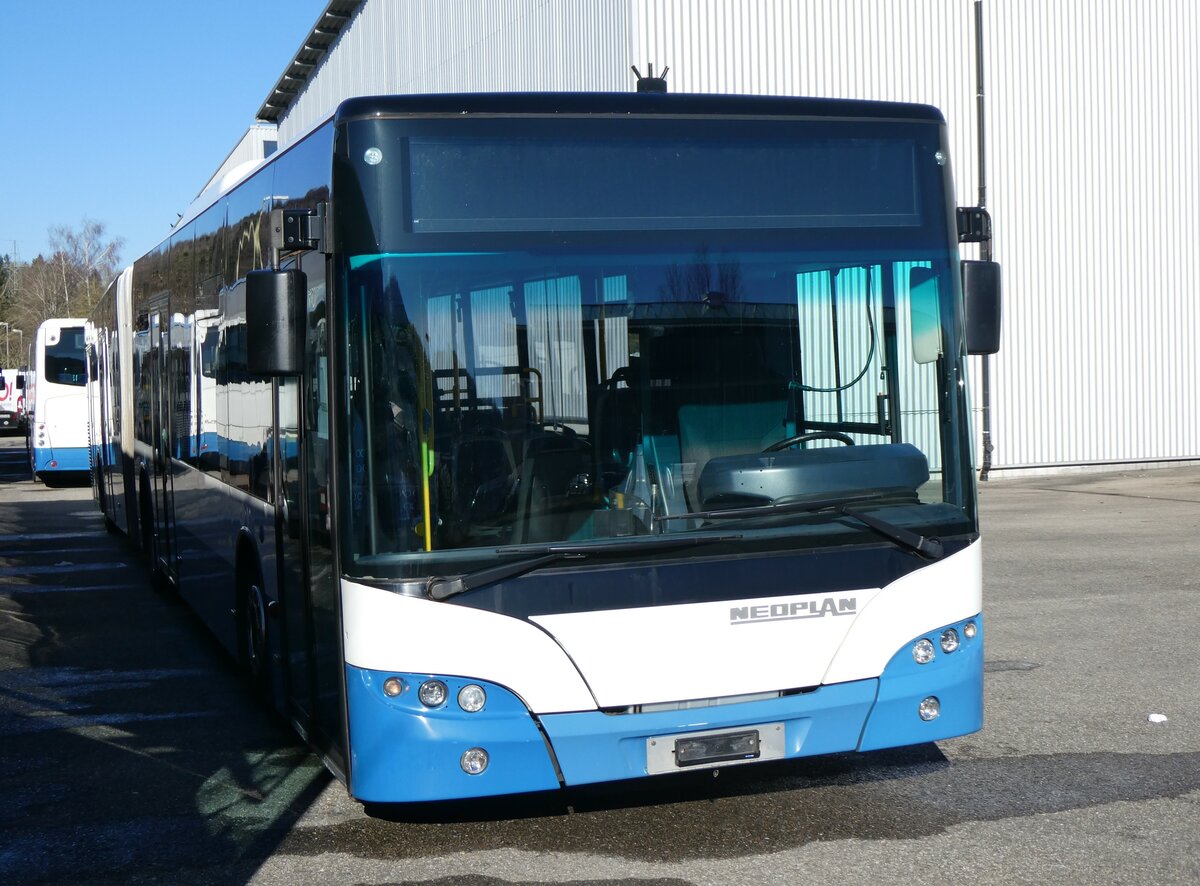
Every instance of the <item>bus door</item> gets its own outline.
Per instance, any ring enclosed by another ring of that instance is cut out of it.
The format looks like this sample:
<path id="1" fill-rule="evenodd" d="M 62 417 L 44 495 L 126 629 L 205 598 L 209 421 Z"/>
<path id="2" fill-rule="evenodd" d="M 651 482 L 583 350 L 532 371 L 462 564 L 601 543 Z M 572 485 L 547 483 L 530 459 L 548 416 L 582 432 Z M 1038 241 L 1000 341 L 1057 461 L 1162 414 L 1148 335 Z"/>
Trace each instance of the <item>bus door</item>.
<path id="1" fill-rule="evenodd" d="M 150 363 L 152 368 L 151 381 L 152 391 L 151 406 L 153 411 L 152 424 L 155 434 L 153 448 L 155 504 L 158 520 L 157 554 L 158 566 L 164 577 L 177 584 L 178 574 L 175 532 L 173 474 L 171 457 L 173 446 L 172 436 L 174 432 L 170 354 L 170 323 L 164 321 L 164 316 L 156 312 L 150 316 L 150 338 L 154 356 Z"/>
<path id="2" fill-rule="evenodd" d="M 104 449 L 108 435 L 103 407 L 103 398 L 100 392 L 101 364 L 100 342 L 103 335 L 98 335 L 95 339 L 87 342 L 85 350 L 85 359 L 88 374 L 87 403 L 89 436 L 88 441 L 89 462 L 95 491 L 102 511 L 107 517 L 107 498 L 108 492 L 107 475 L 104 458 Z"/>
<path id="3" fill-rule="evenodd" d="M 286 639 L 286 673 L 290 714 L 301 723 L 309 740 L 323 753 L 327 763 L 345 773 L 343 698 L 338 581 L 334 561 L 334 534 L 329 512 L 330 456 L 329 367 L 326 313 L 325 256 L 311 253 L 300 260 L 308 279 L 303 375 L 278 381 L 277 448 L 279 487 L 277 492 L 281 591 Z"/>
<path id="4" fill-rule="evenodd" d="M 304 727 L 306 734 L 310 732 L 313 716 L 313 679 L 310 656 L 311 638 L 300 498 L 299 446 L 300 436 L 300 382 L 294 378 L 284 377 L 276 380 L 274 393 L 275 409 L 273 439 L 278 442 L 274 449 L 274 466 L 276 514 L 276 535 L 279 547 L 279 596 L 282 603 L 284 638 L 284 682 L 287 699 L 287 713 Z"/>

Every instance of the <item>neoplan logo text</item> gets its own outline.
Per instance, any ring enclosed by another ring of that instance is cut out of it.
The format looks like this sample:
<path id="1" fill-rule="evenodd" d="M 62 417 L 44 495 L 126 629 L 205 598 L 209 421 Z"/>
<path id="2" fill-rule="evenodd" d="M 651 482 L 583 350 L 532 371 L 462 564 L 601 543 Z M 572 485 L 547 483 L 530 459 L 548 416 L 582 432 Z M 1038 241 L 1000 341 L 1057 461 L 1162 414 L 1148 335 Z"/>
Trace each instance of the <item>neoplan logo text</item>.
<path id="1" fill-rule="evenodd" d="M 857 611 L 857 599 L 853 597 L 845 598 L 824 597 L 819 599 L 801 600 L 783 603 L 730 607 L 730 624 L 745 624 L 787 620 L 821 618 L 832 616 L 854 615 Z"/>

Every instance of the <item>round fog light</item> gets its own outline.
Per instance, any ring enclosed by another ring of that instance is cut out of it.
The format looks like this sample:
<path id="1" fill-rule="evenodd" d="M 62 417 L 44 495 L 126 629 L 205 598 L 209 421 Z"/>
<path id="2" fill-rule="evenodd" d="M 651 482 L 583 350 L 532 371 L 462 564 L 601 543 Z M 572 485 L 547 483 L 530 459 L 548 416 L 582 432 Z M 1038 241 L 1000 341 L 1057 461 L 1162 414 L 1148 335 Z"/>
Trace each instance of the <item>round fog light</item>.
<path id="1" fill-rule="evenodd" d="M 915 643 L 912 652 L 913 657 L 916 663 L 921 664 L 926 664 L 933 660 L 935 655 L 935 651 L 933 643 L 928 638 L 922 638 Z"/>
<path id="2" fill-rule="evenodd" d="M 400 678 L 394 677 L 390 677 L 384 681 L 382 688 L 385 695 L 393 698 L 401 694 L 404 689 L 404 683 Z"/>
<path id="3" fill-rule="evenodd" d="M 931 696 L 921 700 L 918 709 L 918 714 L 921 719 L 926 722 L 934 720 L 940 715 L 940 702 L 937 697 Z"/>
<path id="4" fill-rule="evenodd" d="M 486 694 L 483 688 L 475 684 L 468 684 L 460 690 L 457 697 L 460 708 L 464 711 L 470 713 L 474 713 L 480 711 L 484 706 L 486 702 Z"/>
<path id="5" fill-rule="evenodd" d="M 971 639 L 975 637 L 977 633 L 977 626 L 975 622 L 972 621 L 965 624 L 963 630 L 963 634 L 967 639 Z"/>
<path id="6" fill-rule="evenodd" d="M 949 628 L 941 633 L 939 640 L 939 644 L 943 652 L 948 653 L 952 653 L 959 647 L 960 643 L 958 632 L 953 628 Z"/>
<path id="7" fill-rule="evenodd" d="M 487 767 L 489 763 L 489 756 L 486 750 L 481 748 L 472 748 L 464 752 L 460 760 L 460 765 L 464 772 L 470 775 L 477 775 L 482 773 Z"/>
<path id="8" fill-rule="evenodd" d="M 431 708 L 439 707 L 447 701 L 448 691 L 446 684 L 439 680 L 431 680 L 421 684 L 418 692 L 418 696 L 422 704 Z"/>

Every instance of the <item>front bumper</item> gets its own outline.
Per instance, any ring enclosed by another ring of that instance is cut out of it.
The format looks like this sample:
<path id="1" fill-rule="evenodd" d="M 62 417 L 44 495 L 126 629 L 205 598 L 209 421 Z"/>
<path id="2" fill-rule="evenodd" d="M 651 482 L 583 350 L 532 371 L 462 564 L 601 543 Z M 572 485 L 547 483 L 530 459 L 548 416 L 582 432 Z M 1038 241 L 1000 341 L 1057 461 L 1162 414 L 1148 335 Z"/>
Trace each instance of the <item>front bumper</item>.
<path id="1" fill-rule="evenodd" d="M 940 740 L 972 733 L 982 727 L 983 623 L 979 616 L 925 633 L 897 650 L 879 677 L 834 684 L 770 699 L 647 713 L 615 714 L 593 711 L 533 715 L 515 694 L 496 684 L 458 677 L 388 673 L 346 666 L 351 750 L 351 794 L 366 802 L 429 801 L 548 790 L 568 786 L 643 777 L 650 772 L 646 742 L 720 730 L 783 726 L 780 759 L 850 751 L 864 751 Z M 919 666 L 912 657 L 913 642 L 925 636 L 935 643 L 947 627 L 955 627 L 963 638 L 960 647 L 949 655 L 938 650 L 933 661 Z M 449 702 L 435 710 L 426 709 L 415 697 L 421 681 L 441 678 L 449 688 Z M 484 686 L 488 700 L 482 712 L 467 714 L 454 704 L 459 689 L 470 682 Z M 476 747 L 487 750 L 489 767 L 479 775 L 468 775 L 459 763 L 465 751 Z M 940 702 L 940 715 L 932 721 L 921 720 L 916 711 L 923 700 L 932 696 Z M 405 691 L 393 699 L 383 694 L 382 683 L 392 675 L 404 681 Z M 974 638 L 965 638 L 963 628 L 967 620 L 977 625 Z M 744 765 L 727 761 L 712 765 Z"/>

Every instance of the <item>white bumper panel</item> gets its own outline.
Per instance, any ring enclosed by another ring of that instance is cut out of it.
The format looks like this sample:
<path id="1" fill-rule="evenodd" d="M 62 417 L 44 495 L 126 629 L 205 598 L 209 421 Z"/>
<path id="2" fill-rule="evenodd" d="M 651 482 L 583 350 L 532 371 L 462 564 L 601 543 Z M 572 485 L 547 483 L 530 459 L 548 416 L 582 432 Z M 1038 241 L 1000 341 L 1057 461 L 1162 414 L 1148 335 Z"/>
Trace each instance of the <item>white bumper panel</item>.
<path id="1" fill-rule="evenodd" d="M 489 612 L 401 595 L 342 579 L 344 647 L 348 665 L 380 671 L 428 673 L 488 680 L 511 688 L 536 714 L 594 710 L 596 704 L 572 662 L 551 637 L 525 621 Z"/>
<path id="2" fill-rule="evenodd" d="M 978 615 L 982 609 L 982 547 L 979 540 L 962 551 L 901 578 L 887 586 L 873 598 L 854 622 L 821 682 L 831 684 L 878 676 L 901 645 L 923 633 L 946 624 Z"/>
<path id="3" fill-rule="evenodd" d="M 976 545 L 912 573 L 882 589 L 866 589 L 819 595 L 788 595 L 740 602 L 722 602 L 537 616 L 532 619 L 556 637 L 580 670 L 602 708 L 732 696 L 877 677 L 899 647 L 921 632 L 980 612 L 980 548 Z"/>
<path id="4" fill-rule="evenodd" d="M 878 592 L 870 589 L 823 595 L 793 595 L 733 601 L 537 616 L 533 618 L 559 640 L 585 677 L 600 706 L 607 707 L 732 696 L 819 684 L 856 618 Z"/>

